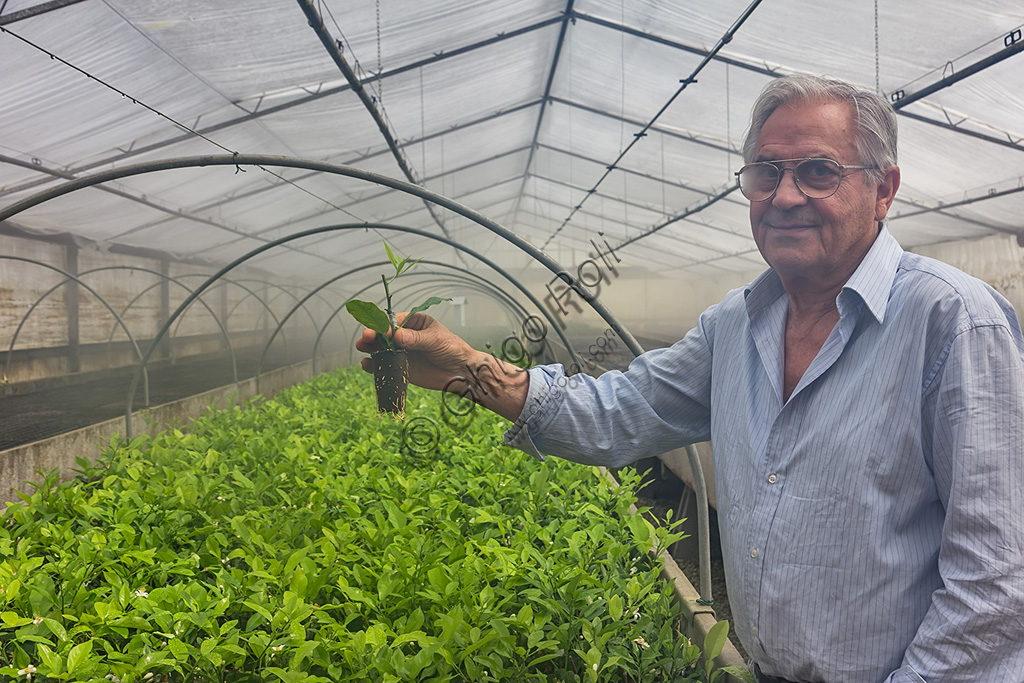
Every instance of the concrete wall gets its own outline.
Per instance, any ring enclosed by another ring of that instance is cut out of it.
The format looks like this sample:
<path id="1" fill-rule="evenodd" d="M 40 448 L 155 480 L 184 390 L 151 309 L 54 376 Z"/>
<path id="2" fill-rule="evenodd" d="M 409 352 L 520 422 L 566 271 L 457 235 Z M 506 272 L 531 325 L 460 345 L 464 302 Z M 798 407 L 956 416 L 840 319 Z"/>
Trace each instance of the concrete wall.
<path id="1" fill-rule="evenodd" d="M 0 383 L 9 384 L 136 363 L 170 314 L 216 270 L 212 267 L 178 262 L 165 257 L 111 253 L 92 246 L 78 246 L 68 241 L 48 241 L 4 234 L 0 246 Z M 205 291 L 170 328 L 166 345 L 156 352 L 157 359 L 173 353 L 178 357 L 214 351 L 226 346 L 222 326 L 232 338 L 232 347 L 253 344 L 252 333 L 269 334 L 308 290 L 267 282 L 268 275 L 251 270 L 237 269 Z M 276 345 L 297 339 L 312 340 L 330 313 L 342 302 L 325 290 L 289 319 Z M 355 324 L 344 314 L 334 319 L 325 342 L 331 351 L 338 349 L 338 332 Z M 101 298 L 62 275 L 52 267 L 76 274 Z M 123 320 L 127 331 L 117 321 L 113 311 Z"/>

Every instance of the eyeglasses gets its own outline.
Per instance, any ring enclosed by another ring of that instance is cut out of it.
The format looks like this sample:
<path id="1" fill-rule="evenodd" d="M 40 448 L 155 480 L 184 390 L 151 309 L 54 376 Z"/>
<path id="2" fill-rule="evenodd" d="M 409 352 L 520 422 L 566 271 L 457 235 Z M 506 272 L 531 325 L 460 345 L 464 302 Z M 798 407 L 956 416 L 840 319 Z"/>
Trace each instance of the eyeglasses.
<path id="1" fill-rule="evenodd" d="M 767 201 L 775 195 L 785 171 L 793 171 L 795 184 L 802 194 L 811 199 L 824 199 L 836 193 L 844 176 L 843 171 L 873 169 L 879 167 L 867 165 L 842 165 L 828 158 L 806 158 L 756 162 L 743 166 L 736 174 L 742 194 L 750 201 L 755 202 Z M 795 162 L 793 167 L 783 167 L 779 164 Z"/>

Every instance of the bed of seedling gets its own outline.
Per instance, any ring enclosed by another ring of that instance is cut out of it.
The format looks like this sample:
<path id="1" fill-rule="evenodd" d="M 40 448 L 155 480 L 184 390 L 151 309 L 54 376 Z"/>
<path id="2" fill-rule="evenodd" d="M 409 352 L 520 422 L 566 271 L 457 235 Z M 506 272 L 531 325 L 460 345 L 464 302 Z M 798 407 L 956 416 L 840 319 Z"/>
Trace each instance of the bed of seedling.
<path id="1" fill-rule="evenodd" d="M 681 616 L 648 548 L 668 546 L 677 536 L 672 525 L 656 527 L 628 512 L 640 477 L 625 470 L 617 489 L 594 469 L 551 458 L 544 464 L 500 445 L 505 422 L 489 413 L 446 426 L 437 395 L 412 390 L 405 423 L 376 416 L 369 375 L 342 369 L 243 408 L 211 413 L 182 430 L 112 444 L 94 464 L 80 463 L 81 477 L 63 484 L 42 473 L 0 517 L 0 679 L 26 681 L 627 681 L 705 681 L 722 675 L 699 664 L 699 649 L 681 635 Z M 402 432 L 416 416 L 436 433 L 410 447 Z M 726 633 L 719 628 L 708 646 L 720 648 Z"/>

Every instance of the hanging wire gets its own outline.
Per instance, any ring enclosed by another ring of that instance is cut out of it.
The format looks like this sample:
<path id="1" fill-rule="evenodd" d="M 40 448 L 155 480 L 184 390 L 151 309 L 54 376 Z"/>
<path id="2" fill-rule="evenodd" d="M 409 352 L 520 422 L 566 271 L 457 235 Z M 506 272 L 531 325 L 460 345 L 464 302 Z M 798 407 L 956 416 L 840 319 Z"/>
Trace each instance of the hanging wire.
<path id="1" fill-rule="evenodd" d="M 880 76 L 882 71 L 879 65 L 879 0 L 874 0 L 874 91 L 881 95 L 882 93 L 882 80 Z"/>
<path id="2" fill-rule="evenodd" d="M 426 145 L 425 122 L 425 99 L 423 73 L 423 68 L 421 65 L 418 70 L 419 74 L 420 119 L 421 119 L 420 145 L 421 149 L 421 166 L 424 177 L 428 177 L 426 158 Z"/>
<path id="3" fill-rule="evenodd" d="M 606 170 L 593 186 L 573 208 L 557 229 L 548 238 L 540 249 L 544 249 L 573 218 L 590 196 L 596 193 L 597 189 L 617 166 L 639 140 L 647 135 L 648 131 L 679 96 L 691 83 L 695 83 L 697 75 L 713 60 L 725 45 L 731 41 L 736 33 L 761 3 L 761 0 L 753 0 L 736 21 L 722 36 L 714 47 L 708 52 L 689 77 L 680 80 L 680 86 L 675 92 L 653 117 L 639 132 L 634 134 L 633 138 L 612 163 L 606 166 Z"/>
<path id="4" fill-rule="evenodd" d="M 0 25 L 0 32 L 10 35 L 42 53 L 103 86 L 117 93 L 122 97 L 154 114 L 186 132 L 203 140 L 223 151 L 237 157 L 240 152 L 232 150 L 204 134 L 199 132 L 122 90 L 55 54 L 26 38 L 15 33 Z M 339 206 L 275 172 L 261 165 L 256 166 L 263 171 L 285 183 L 337 210 L 360 222 L 364 220 L 343 207 Z M 243 170 L 236 163 L 236 173 Z"/>
<path id="5" fill-rule="evenodd" d="M 727 157 L 726 182 L 731 181 L 732 154 L 733 146 L 731 134 L 731 99 L 730 76 L 730 66 L 727 62 L 725 66 L 726 95 L 726 125 L 727 133 L 726 137 L 727 143 Z"/>
<path id="6" fill-rule="evenodd" d="M 383 109 L 383 95 L 382 72 L 383 74 L 382 59 L 381 32 L 380 4 L 380 0 L 376 0 L 376 31 L 377 53 L 377 86 L 378 100 Z"/>

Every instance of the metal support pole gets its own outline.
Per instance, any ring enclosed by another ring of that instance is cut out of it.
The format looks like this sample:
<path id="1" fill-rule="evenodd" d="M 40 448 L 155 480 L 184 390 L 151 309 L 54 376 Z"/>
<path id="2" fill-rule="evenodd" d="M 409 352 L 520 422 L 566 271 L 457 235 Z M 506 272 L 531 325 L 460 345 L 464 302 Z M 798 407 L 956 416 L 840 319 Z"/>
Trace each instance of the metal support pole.
<path id="1" fill-rule="evenodd" d="M 78 284 L 70 280 L 64 288 L 66 315 L 67 345 L 67 373 L 78 373 L 81 369 L 80 342 L 80 302 Z M 77 277 L 79 273 L 78 255 L 79 249 L 75 243 L 69 240 L 65 247 L 65 270 L 73 276 Z"/>

